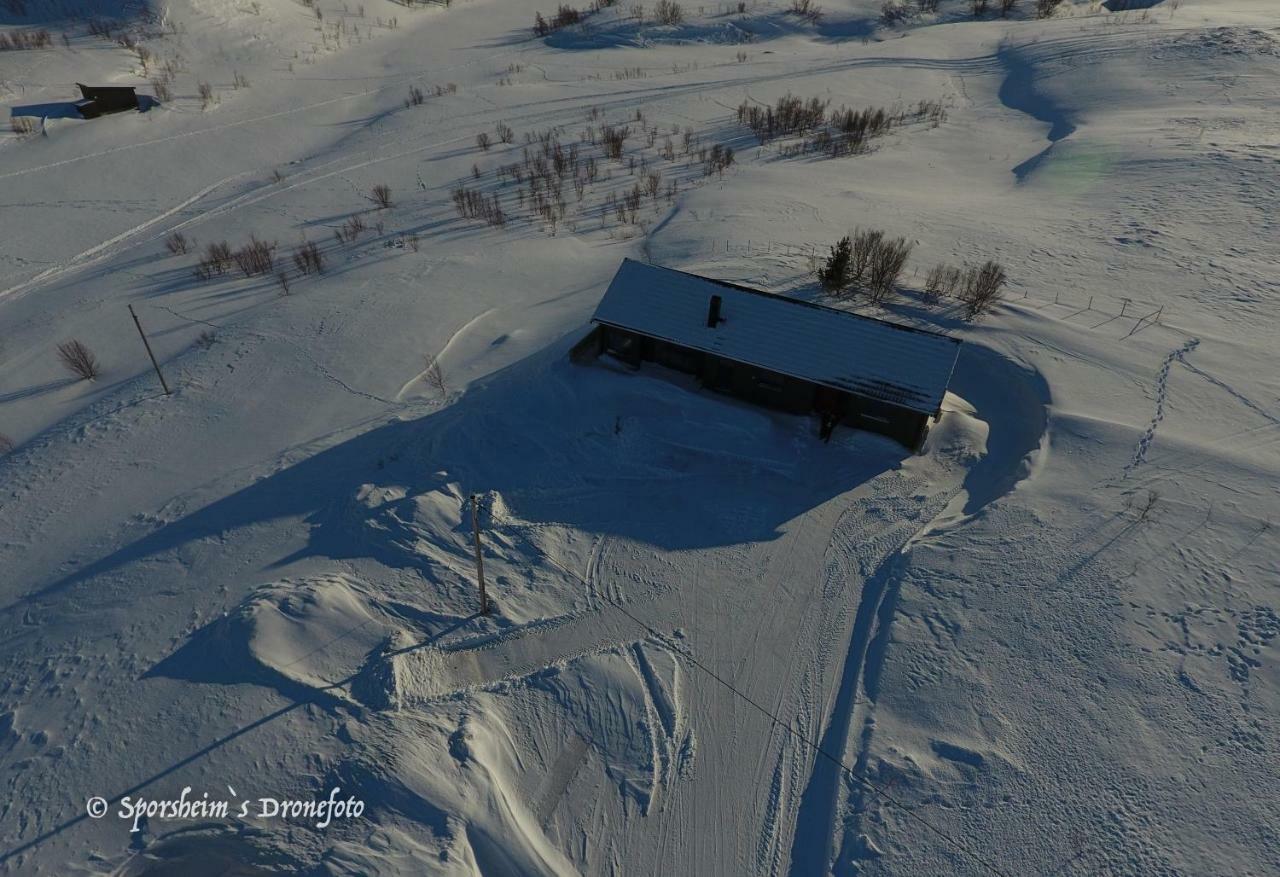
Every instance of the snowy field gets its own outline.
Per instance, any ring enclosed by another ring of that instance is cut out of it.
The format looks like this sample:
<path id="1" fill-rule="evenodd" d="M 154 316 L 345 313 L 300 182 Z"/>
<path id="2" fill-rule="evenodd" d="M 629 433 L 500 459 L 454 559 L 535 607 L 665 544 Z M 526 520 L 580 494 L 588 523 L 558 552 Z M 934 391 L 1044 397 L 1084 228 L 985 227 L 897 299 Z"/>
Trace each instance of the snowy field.
<path id="1" fill-rule="evenodd" d="M 684 4 L 678 25 L 623 1 L 536 36 L 535 14 L 554 19 L 553 0 L 456 0 L 449 6 L 388 0 L 7 0 L 0 16 L 0 57 L 0 395 L 0 872 L 51 875 L 944 875 L 1274 875 L 1280 872 L 1280 218 L 1280 11 L 1273 0 L 1067 1 L 1042 20 L 1029 0 L 976 17 L 966 0 L 883 20 L 880 0 L 824 0 L 819 15 L 798 15 L 788 0 Z M 899 292 L 881 308 L 856 300 L 836 304 L 965 340 L 943 416 L 919 454 L 848 428 L 824 445 L 814 422 L 708 393 L 677 373 L 567 360 L 614 271 L 625 256 L 825 302 L 811 256 L 859 226 L 915 243 Z M 904 115 L 860 154 L 831 157 L 787 136 L 761 144 L 738 115 L 788 95 Z M 1006 300 L 978 322 L 920 295 L 930 266 L 990 260 L 1007 269 Z M 77 84 L 139 84 L 146 112 L 76 118 Z M 511 167 L 558 144 L 576 163 L 557 199 Z M 363 806 L 331 820 L 259 812 L 259 798 L 313 802 L 336 789 Z M 275 243 L 273 270 L 251 274 L 207 256 L 209 244 Z M 477 614 L 469 497 L 478 494 L 493 614 Z M 231 809 L 134 820 L 125 808 L 182 796 Z M 55 348 L 77 338 L 102 364 L 95 381 L 70 377 Z M 133 305 L 173 393 L 162 393 L 127 306 Z"/>

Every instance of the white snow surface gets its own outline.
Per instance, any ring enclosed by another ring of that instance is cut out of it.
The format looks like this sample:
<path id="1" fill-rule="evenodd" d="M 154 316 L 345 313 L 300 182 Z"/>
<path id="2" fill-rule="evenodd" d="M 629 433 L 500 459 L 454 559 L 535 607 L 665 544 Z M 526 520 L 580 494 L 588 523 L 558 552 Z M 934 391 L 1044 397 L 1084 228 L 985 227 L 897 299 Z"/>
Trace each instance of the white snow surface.
<path id="1" fill-rule="evenodd" d="M 51 46 L 0 52 L 0 102 L 19 123 L 0 133 L 0 432 L 14 448 L 0 456 L 0 872 L 12 874 L 628 875 L 1271 875 L 1280 871 L 1280 541 L 1280 280 L 1280 23 L 1273 0 L 1166 0 L 1123 12 L 1076 0 L 1039 21 L 1032 0 L 973 19 L 967 0 L 884 25 L 878 0 L 827 0 L 819 18 L 798 17 L 782 1 L 684 6 L 684 23 L 665 26 L 621 3 L 540 39 L 529 29 L 544 0 L 455 0 L 449 7 L 377 0 L 171 0 L 164 4 L 27 0 L 0 5 L 0 33 L 48 28 Z M 657 367 L 567 361 L 613 274 L 627 256 L 823 303 L 810 257 L 858 226 L 914 242 L 902 292 L 883 308 L 835 304 L 964 339 L 942 415 L 920 454 L 850 429 L 822 444 L 813 420 L 756 409 Z M 856 108 L 942 102 L 945 119 L 906 122 L 856 156 L 784 155 L 794 137 L 761 146 L 736 120 L 741 102 L 770 103 L 787 93 Z M 359 818 L 243 817 L 119 819 L 123 798 L 176 799 L 187 786 L 195 798 L 313 800 L 337 787 L 365 803 Z M 552 226 L 508 170 L 546 134 L 599 165 Z M 1008 299 L 979 322 L 919 295 L 931 265 L 1003 263 Z M 138 113 L 73 119 L 74 83 L 150 85 L 168 68 L 172 95 Z M 285 277 L 193 274 L 207 244 L 271 241 Z M 500 199 L 505 226 L 460 217 L 450 196 L 461 185 Z M 477 615 L 470 497 L 477 496 L 492 614 Z M 102 361 L 96 381 L 72 380 L 54 349 L 75 337 Z M 662 177 L 628 222 L 614 207 L 649 172 Z M 601 126 L 630 126 L 621 163 L 602 155 Z M 305 239 L 323 252 L 324 273 L 301 274 L 291 255 Z M 133 305 L 173 393 L 162 393 L 127 307 Z M 725 173 L 704 175 L 699 147 L 733 145 Z M 196 241 L 185 255 L 164 245 L 176 231 Z"/>

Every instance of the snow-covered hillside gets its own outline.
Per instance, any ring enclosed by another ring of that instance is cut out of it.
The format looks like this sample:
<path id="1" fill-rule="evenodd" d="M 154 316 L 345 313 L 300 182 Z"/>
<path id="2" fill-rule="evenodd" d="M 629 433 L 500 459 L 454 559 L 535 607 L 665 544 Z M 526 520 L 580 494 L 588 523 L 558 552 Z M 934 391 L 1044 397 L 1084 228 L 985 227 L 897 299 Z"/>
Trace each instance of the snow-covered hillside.
<path id="1" fill-rule="evenodd" d="M 683 4 L 682 22 L 661 24 L 655 4 L 615 3 L 536 36 L 535 15 L 555 23 L 551 0 L 306 0 L 8 0 L 0 19 L 0 53 L 0 349 L 0 870 L 9 874 L 752 875 L 1268 875 L 1280 871 L 1280 597 L 1280 307 L 1280 20 L 1272 0 L 1067 1 L 1042 20 L 1032 0 L 974 15 L 969 0 L 901 4 L 887 22 L 880 0 L 829 0 L 813 15 L 786 1 Z M 568 362 L 611 275 L 626 256 L 823 302 L 813 258 L 858 226 L 915 244 L 901 290 L 882 309 L 857 300 L 837 304 L 965 340 L 943 416 L 919 454 L 851 429 L 821 443 L 814 420 L 753 408 L 660 368 Z M 900 122 L 857 154 L 832 157 L 789 136 L 761 143 L 740 117 L 787 95 L 891 112 Z M 976 323 L 920 294 L 931 266 L 990 260 L 1008 271 L 1007 300 Z M 76 83 L 140 85 L 145 111 L 78 119 Z M 259 799 L 322 800 L 335 789 L 363 806 L 336 819 L 258 813 Z M 125 808 L 183 795 L 231 809 L 134 822 Z M 469 500 L 476 494 L 494 613 L 478 615 Z M 102 364 L 95 381 L 70 377 L 56 347 L 77 338 Z M 210 249 L 274 245 L 271 270 L 251 273 Z M 163 394 L 128 306 L 133 306 L 173 393 Z"/>

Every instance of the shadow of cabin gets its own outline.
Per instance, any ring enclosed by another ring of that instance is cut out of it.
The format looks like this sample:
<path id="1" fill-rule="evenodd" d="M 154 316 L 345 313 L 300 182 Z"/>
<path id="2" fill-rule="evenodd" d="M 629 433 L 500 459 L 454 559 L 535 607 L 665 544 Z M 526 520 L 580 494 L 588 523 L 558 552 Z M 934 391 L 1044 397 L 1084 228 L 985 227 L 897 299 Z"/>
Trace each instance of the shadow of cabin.
<path id="1" fill-rule="evenodd" d="M 958 356 L 960 341 L 951 337 L 628 259 L 620 267 L 592 318 L 596 328 L 571 349 L 571 360 L 583 363 L 605 352 L 637 369 L 646 361 L 697 376 L 704 386 L 763 406 L 796 414 L 817 414 L 824 441 L 839 423 L 886 435 L 917 450 L 939 412 Z"/>

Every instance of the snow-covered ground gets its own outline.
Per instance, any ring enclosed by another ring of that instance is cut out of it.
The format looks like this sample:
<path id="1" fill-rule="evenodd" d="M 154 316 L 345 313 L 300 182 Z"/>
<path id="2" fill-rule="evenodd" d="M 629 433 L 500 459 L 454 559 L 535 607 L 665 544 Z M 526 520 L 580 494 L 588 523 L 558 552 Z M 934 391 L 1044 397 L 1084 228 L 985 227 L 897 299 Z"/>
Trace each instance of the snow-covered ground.
<path id="1" fill-rule="evenodd" d="M 1280 872 L 1280 597 L 1280 383 L 1277 305 L 1280 300 L 1280 21 L 1272 0 L 1168 0 L 1121 12 L 1078 0 L 1037 21 L 1032 0 L 975 21 L 965 0 L 885 26 L 878 0 L 833 0 L 812 20 L 777 2 L 684 4 L 685 23 L 665 27 L 623 2 L 540 39 L 530 28 L 549 0 L 457 0 L 448 7 L 377 0 L 172 0 L 166 5 L 30 0 L 0 5 L 0 33 L 48 28 L 51 46 L 0 53 L 0 105 L 25 122 L 0 132 L 0 432 L 16 447 L 0 458 L 0 868 L 11 874 L 872 875 L 1265 875 Z M 848 429 L 823 445 L 812 422 L 706 393 L 678 374 L 567 361 L 614 269 L 628 256 L 818 300 L 810 255 L 859 225 L 916 243 L 902 292 L 880 315 L 965 339 L 945 414 L 920 454 Z M 788 156 L 738 124 L 737 107 L 791 94 L 855 108 L 940 102 L 946 118 L 907 122 L 855 157 Z M 505 170 L 543 134 L 598 165 L 553 225 L 531 213 L 532 192 Z M 1007 267 L 1009 299 L 977 324 L 918 296 L 929 266 L 991 259 Z M 171 96 L 140 113 L 73 119 L 74 82 L 148 84 L 167 75 Z M 285 276 L 194 276 L 205 246 L 273 241 Z M 336 788 L 365 807 L 332 822 L 258 814 L 258 798 L 317 800 Z M 178 798 L 232 801 L 229 815 L 134 822 L 118 814 L 138 801 Z M 478 493 L 493 614 L 477 615 L 468 498 Z M 54 349 L 72 337 L 90 346 L 104 367 L 94 382 L 71 380 Z M 450 195 L 460 186 L 500 199 L 503 227 L 460 217 Z M 174 392 L 162 394 L 127 307 L 132 304 Z M 325 273 L 300 274 L 291 255 L 305 240 L 319 246 Z M 660 176 L 631 219 L 615 205 L 650 172 Z M 604 125 L 630 127 L 621 162 L 603 155 Z M 699 148 L 733 147 L 729 168 L 706 175 Z M 165 248 L 174 231 L 196 241 L 186 255 Z M 391 207 L 370 200 L 376 184 L 390 186 Z"/>

